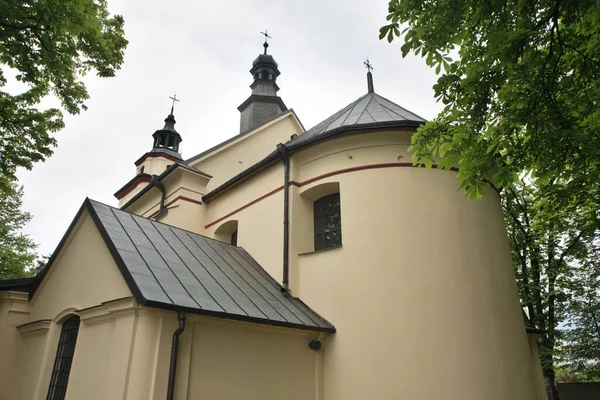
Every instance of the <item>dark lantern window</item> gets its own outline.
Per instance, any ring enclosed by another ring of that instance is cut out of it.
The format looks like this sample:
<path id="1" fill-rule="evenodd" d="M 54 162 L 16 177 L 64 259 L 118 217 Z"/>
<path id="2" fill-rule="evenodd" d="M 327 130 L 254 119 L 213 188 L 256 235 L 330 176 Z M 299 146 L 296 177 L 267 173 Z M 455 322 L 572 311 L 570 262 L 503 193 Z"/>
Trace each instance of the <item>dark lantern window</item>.
<path id="1" fill-rule="evenodd" d="M 315 250 L 321 250 L 340 246 L 342 244 L 341 229 L 340 194 L 335 193 L 322 197 L 314 202 L 314 244 Z"/>

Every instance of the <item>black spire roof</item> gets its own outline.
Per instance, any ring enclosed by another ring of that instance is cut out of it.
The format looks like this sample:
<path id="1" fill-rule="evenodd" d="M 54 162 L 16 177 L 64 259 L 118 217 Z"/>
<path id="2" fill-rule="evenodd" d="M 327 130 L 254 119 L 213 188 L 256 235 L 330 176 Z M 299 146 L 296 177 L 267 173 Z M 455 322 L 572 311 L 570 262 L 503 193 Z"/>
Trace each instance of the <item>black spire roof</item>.
<path id="1" fill-rule="evenodd" d="M 251 70 L 249 71 L 252 75 L 254 80 L 250 86 L 252 93 L 249 98 L 240 105 L 238 109 L 241 113 L 240 132 L 254 129 L 266 123 L 288 109 L 276 92 L 280 90 L 276 82 L 277 78 L 280 74 L 277 63 L 271 54 L 267 54 L 268 45 L 266 38 L 271 36 L 265 34 L 264 52 L 253 61 Z"/>
<path id="2" fill-rule="evenodd" d="M 152 153 L 161 153 L 168 154 L 179 159 L 181 159 L 179 152 L 179 145 L 182 141 L 181 135 L 175 130 L 175 125 L 176 121 L 172 109 L 171 112 L 164 121 L 165 123 L 163 128 L 154 132 L 153 137 L 154 139 Z"/>

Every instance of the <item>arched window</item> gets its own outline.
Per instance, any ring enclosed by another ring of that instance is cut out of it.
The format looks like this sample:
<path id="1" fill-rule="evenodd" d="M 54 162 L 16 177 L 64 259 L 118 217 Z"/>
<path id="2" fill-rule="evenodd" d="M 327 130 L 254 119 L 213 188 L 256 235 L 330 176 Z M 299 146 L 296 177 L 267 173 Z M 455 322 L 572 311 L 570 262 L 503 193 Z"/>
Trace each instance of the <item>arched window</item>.
<path id="1" fill-rule="evenodd" d="M 325 249 L 341 246 L 342 242 L 341 229 L 340 193 L 334 193 L 318 199 L 314 203 L 314 247 L 315 251 Z"/>
<path id="2" fill-rule="evenodd" d="M 48 392 L 47 396 L 47 400 L 63 400 L 65 396 L 75 348 L 80 322 L 80 317 L 75 315 L 70 317 L 63 322 L 55 360 Z"/>

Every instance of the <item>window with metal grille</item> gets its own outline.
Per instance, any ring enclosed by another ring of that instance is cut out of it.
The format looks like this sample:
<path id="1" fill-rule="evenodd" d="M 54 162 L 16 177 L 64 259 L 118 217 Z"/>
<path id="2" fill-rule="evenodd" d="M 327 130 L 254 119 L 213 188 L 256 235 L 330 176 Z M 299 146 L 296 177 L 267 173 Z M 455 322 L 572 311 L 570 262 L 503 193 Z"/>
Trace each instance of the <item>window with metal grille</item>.
<path id="1" fill-rule="evenodd" d="M 334 193 L 321 198 L 314 202 L 314 244 L 315 250 L 321 250 L 340 246 L 342 244 L 341 229 L 340 194 Z"/>
<path id="2" fill-rule="evenodd" d="M 63 400 L 65 396 L 73 357 L 80 323 L 80 318 L 77 316 L 72 316 L 63 323 L 50 383 L 47 400 Z"/>

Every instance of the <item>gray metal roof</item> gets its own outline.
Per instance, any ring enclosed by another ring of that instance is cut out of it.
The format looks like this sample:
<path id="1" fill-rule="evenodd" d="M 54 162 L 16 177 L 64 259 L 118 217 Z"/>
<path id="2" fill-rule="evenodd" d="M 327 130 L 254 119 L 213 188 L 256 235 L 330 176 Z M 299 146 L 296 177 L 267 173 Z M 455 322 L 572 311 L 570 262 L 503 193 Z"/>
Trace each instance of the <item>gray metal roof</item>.
<path id="1" fill-rule="evenodd" d="M 416 129 L 427 121 L 421 117 L 405 109 L 383 97 L 373 92 L 369 92 L 307 131 L 301 134 L 285 144 L 289 151 L 293 151 L 316 142 L 353 131 L 363 130 L 398 128 L 408 127 L 412 129 Z M 228 187 L 279 158 L 278 151 L 273 151 L 260 161 L 238 174 L 203 196 L 203 200 L 207 202 Z"/>
<path id="2" fill-rule="evenodd" d="M 282 287 L 242 248 L 231 245 L 171 226 L 141 217 L 88 199 L 85 204 L 137 301 L 141 304 L 152 307 L 183 311 L 223 318 L 316 331 L 335 332 L 335 327 L 299 300 L 282 291 Z"/>
<path id="3" fill-rule="evenodd" d="M 314 141 L 337 132 L 364 127 L 388 124 L 414 123 L 418 124 L 425 123 L 426 120 L 383 97 L 373 92 L 369 92 L 304 133 L 292 140 L 287 144 L 289 148 L 296 148 L 306 143 Z"/>

